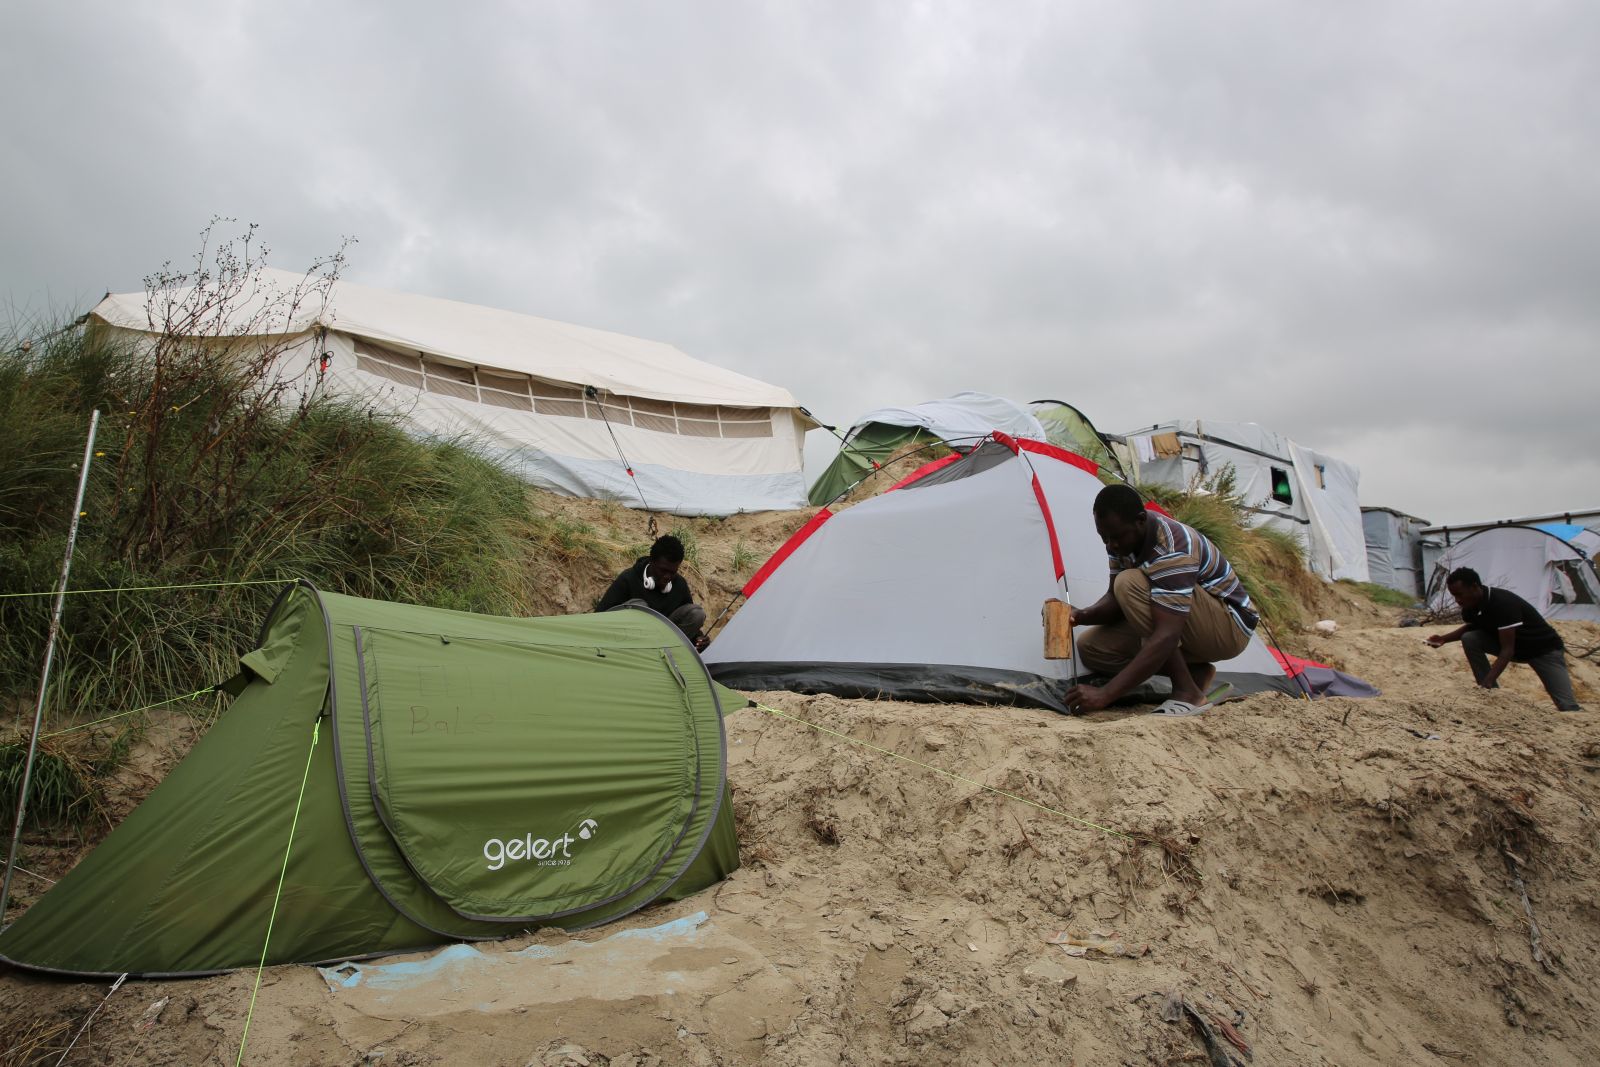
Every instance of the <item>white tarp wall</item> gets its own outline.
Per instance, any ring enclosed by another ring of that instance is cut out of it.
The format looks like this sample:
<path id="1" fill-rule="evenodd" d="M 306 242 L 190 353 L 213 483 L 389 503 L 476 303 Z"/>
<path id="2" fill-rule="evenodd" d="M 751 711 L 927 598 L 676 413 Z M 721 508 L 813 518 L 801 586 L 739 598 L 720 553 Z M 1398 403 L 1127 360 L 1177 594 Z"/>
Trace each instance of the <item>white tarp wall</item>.
<path id="1" fill-rule="evenodd" d="M 1303 544 L 1309 569 L 1327 579 L 1369 580 L 1365 537 L 1359 504 L 1359 470 L 1352 465 L 1302 447 L 1282 435 L 1256 424 L 1182 420 L 1130 432 L 1126 437 L 1127 451 L 1136 466 L 1135 480 L 1185 490 L 1232 464 L 1241 496 L 1254 511 L 1259 523 L 1292 532 Z M 1154 439 L 1163 434 L 1175 434 L 1182 448 L 1180 457 L 1157 455 Z M 1274 498 L 1274 470 L 1281 470 L 1290 478 L 1290 502 Z"/>
<path id="2" fill-rule="evenodd" d="M 275 324 L 266 341 L 286 344 L 279 374 L 404 417 L 412 430 L 424 436 L 463 437 L 533 485 L 568 495 L 620 501 L 627 506 L 681 514 L 716 515 L 803 507 L 806 501 L 802 464 L 803 433 L 811 426 L 788 391 L 693 359 L 669 345 L 469 304 L 379 290 L 339 281 L 325 310 Z M 149 337 L 144 292 L 108 296 L 91 314 L 108 325 Z M 263 277 L 284 292 L 303 280 L 297 275 L 265 270 Z M 242 324 L 259 310 L 260 303 L 233 308 L 232 317 Z M 321 382 L 315 380 L 322 351 L 330 358 Z"/>
<path id="3" fill-rule="evenodd" d="M 1369 581 L 1365 536 L 1359 504 L 1359 469 L 1350 464 L 1304 448 L 1291 441 L 1289 447 L 1310 524 L 1308 562 L 1314 572 L 1336 579 Z"/>

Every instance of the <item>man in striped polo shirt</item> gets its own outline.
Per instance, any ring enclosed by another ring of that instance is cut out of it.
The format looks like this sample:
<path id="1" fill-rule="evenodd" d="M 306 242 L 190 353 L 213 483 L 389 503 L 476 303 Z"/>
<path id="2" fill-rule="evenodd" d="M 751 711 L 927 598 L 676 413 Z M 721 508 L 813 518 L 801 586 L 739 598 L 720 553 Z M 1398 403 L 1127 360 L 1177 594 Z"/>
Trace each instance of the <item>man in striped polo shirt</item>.
<path id="1" fill-rule="evenodd" d="M 1230 564 L 1211 541 L 1192 527 L 1146 509 L 1138 493 L 1128 485 L 1111 485 L 1100 491 L 1094 503 L 1095 524 L 1108 552 L 1112 581 L 1108 592 L 1095 605 L 1071 611 L 1071 624 L 1091 627 L 1076 639 L 1082 666 L 1112 677 L 1104 686 L 1077 685 L 1066 694 L 1066 704 L 1081 711 L 1102 710 L 1158 673 L 1170 678 L 1173 696 L 1156 711 L 1176 715 L 1196 714 L 1209 708 L 1205 695 L 1216 675 L 1215 664 L 1243 653 L 1259 620 L 1248 596 Z"/>

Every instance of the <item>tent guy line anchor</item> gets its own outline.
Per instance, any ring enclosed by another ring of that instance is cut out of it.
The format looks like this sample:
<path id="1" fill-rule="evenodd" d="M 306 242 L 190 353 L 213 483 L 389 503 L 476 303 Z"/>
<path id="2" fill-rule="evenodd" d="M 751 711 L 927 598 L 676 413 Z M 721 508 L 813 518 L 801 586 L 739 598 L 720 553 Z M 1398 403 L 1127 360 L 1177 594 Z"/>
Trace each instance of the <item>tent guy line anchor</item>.
<path id="1" fill-rule="evenodd" d="M 110 998 L 124 983 L 129 974 L 123 972 L 114 982 L 106 995 L 92 1010 L 61 1055 L 55 1062 L 56 1067 L 63 1064 L 98 1012 Z"/>

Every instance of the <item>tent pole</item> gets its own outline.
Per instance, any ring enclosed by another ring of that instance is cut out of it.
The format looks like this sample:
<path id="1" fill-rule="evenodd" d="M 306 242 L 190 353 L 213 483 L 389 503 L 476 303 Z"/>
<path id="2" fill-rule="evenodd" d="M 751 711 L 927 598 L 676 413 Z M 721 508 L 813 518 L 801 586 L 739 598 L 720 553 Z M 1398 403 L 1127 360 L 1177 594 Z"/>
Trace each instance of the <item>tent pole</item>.
<path id="1" fill-rule="evenodd" d="M 4 919 L 12 877 L 17 859 L 47 689 L 79 524 L 100 414 L 97 408 L 92 412 L 61 571 L 50 624 L 28 751 L 15 814 L 12 834 L 3 877 L 0 881 L 0 928 L 4 928 Z"/>

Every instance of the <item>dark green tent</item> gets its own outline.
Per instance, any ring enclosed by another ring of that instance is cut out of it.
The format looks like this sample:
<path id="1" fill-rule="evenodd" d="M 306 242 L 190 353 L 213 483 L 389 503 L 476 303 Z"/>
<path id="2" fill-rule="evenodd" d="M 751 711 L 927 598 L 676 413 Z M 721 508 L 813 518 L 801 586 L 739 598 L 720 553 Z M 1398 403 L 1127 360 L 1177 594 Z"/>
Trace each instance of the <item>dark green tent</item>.
<path id="1" fill-rule="evenodd" d="M 941 442 L 963 454 L 981 443 L 992 430 L 1001 430 L 1013 436 L 1043 440 L 1089 459 L 1117 477 L 1127 480 L 1105 437 L 1074 406 L 1058 400 L 1040 400 L 1023 407 L 1008 400 L 985 393 L 965 392 L 906 408 L 884 408 L 862 415 L 845 436 L 838 454 L 814 482 L 807 497 L 812 505 L 828 505 L 841 498 L 875 471 L 910 448 Z"/>
<path id="2" fill-rule="evenodd" d="M 873 422 L 853 429 L 847 442 L 810 488 L 807 499 L 814 505 L 829 504 L 859 483 L 874 470 L 892 460 L 901 449 L 914 445 L 931 444 L 940 441 L 937 436 L 922 428 L 901 426 L 878 422 Z"/>
<path id="3" fill-rule="evenodd" d="M 267 957 L 271 963 L 319 962 L 414 949 L 450 940 L 499 937 L 537 926 L 587 927 L 620 918 L 654 901 L 680 898 L 714 883 L 738 867 L 721 713 L 744 699 L 712 682 L 695 652 L 672 623 L 645 609 L 538 619 L 500 618 L 324 594 L 303 582 L 287 588 L 265 622 L 259 648 L 243 657 L 235 701 L 189 755 L 112 834 L 0 936 L 0 958 L 35 969 L 86 975 L 188 975 L 254 965 L 260 957 L 292 823 L 299 817 Z"/>

